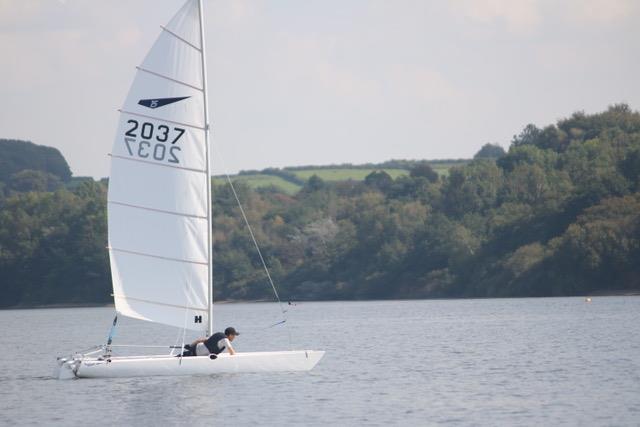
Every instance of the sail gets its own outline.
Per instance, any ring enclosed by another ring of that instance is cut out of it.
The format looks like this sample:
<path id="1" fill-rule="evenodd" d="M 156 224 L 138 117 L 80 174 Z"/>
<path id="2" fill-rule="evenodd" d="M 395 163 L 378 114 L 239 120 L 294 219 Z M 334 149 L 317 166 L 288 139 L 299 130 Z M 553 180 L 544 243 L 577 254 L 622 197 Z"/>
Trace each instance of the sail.
<path id="1" fill-rule="evenodd" d="M 203 65 L 199 0 L 189 0 L 163 29 L 155 43 L 136 72 L 135 78 L 120 113 L 119 125 L 112 152 L 108 197 L 108 236 L 114 298 L 117 312 L 129 317 L 196 330 L 205 330 L 208 324 L 210 249 L 208 242 L 209 218 L 207 187 L 209 183 Z"/>

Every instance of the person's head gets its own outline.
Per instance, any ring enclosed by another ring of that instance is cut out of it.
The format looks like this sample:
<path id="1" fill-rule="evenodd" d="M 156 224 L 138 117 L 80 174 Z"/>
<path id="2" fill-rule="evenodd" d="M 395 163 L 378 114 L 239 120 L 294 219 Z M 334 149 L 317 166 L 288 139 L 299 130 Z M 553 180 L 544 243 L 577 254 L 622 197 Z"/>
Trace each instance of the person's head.
<path id="1" fill-rule="evenodd" d="M 239 336 L 239 332 L 237 332 L 235 328 L 231 327 L 227 327 L 224 332 L 227 337 L 230 340 L 228 341 L 233 341 L 237 335 L 238 336 Z"/>

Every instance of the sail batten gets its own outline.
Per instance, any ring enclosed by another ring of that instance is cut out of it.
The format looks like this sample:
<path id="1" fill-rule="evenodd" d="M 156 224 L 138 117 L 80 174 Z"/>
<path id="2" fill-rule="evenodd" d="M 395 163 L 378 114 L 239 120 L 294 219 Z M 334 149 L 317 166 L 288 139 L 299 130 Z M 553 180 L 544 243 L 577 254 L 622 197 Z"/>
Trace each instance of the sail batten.
<path id="1" fill-rule="evenodd" d="M 113 154 L 109 154 L 110 157 L 115 158 L 121 160 L 133 161 L 147 164 L 155 166 L 172 168 L 177 169 L 193 172 L 205 174 L 208 172 L 205 170 L 195 169 L 171 165 L 159 164 L 154 162 L 137 159 L 127 157 Z"/>
<path id="2" fill-rule="evenodd" d="M 149 304 L 164 306 L 182 309 L 188 309 L 196 311 L 205 312 L 209 309 L 208 308 L 204 308 L 185 306 L 178 305 L 174 304 L 170 304 L 149 300 L 144 300 L 144 299 L 127 296 L 119 295 L 114 294 L 113 297 L 116 298 L 126 299 L 134 301 L 137 301 Z"/>
<path id="3" fill-rule="evenodd" d="M 155 254 L 136 251 L 120 248 L 109 247 L 108 249 L 112 251 L 122 252 L 128 254 L 149 257 L 175 262 L 193 264 L 207 265 L 207 261 L 199 261 L 184 259 L 174 258 Z"/>
<path id="4" fill-rule="evenodd" d="M 125 316 L 195 330 L 206 330 L 208 322 L 207 308 L 210 304 L 209 276 L 211 255 L 208 163 L 207 129 L 199 5 L 197 0 L 188 0 L 161 32 L 136 72 L 132 85 L 120 112 L 119 124 L 111 155 L 111 169 L 108 200 L 109 253 L 116 310 Z"/>
<path id="5" fill-rule="evenodd" d="M 153 71 L 138 66 L 137 69 L 141 71 L 145 72 L 160 78 L 166 79 L 173 82 L 178 83 L 191 88 L 201 91 L 203 91 L 203 88 L 199 87 L 197 87 L 186 82 L 180 81 Z"/>
<path id="6" fill-rule="evenodd" d="M 110 203 L 128 207 L 130 208 L 146 210 L 154 212 L 164 213 L 164 214 L 180 216 L 205 220 L 209 219 L 205 216 L 198 215 L 172 211 L 163 210 L 137 205 L 129 204 L 111 200 L 107 200 L 107 203 Z"/>
<path id="7" fill-rule="evenodd" d="M 203 50 L 185 39 L 170 30 L 163 26 L 160 26 L 163 31 L 165 31 L 175 37 L 179 40 L 183 42 L 200 52 Z"/>

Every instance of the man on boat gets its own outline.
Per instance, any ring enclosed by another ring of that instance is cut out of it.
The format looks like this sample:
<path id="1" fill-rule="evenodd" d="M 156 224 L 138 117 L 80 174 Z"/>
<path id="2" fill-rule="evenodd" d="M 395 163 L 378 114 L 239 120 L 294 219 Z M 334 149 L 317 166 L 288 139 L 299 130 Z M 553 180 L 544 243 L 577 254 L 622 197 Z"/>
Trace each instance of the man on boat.
<path id="1" fill-rule="evenodd" d="M 232 346 L 231 343 L 239 334 L 234 327 L 227 327 L 224 332 L 225 333 L 219 332 L 213 334 L 207 338 L 202 338 L 198 339 L 189 345 L 185 346 L 186 351 L 182 356 L 197 356 L 216 355 L 223 352 L 226 348 L 230 355 L 234 355 L 235 351 Z"/>

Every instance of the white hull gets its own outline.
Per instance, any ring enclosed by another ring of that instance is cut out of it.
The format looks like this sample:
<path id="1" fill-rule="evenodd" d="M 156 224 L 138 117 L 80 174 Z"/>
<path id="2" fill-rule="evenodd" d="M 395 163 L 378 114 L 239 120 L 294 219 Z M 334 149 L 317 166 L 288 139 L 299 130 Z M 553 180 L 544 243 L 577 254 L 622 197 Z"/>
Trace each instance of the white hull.
<path id="1" fill-rule="evenodd" d="M 310 371 L 324 355 L 324 351 L 299 350 L 301 351 L 257 352 L 236 353 L 232 356 L 226 353 L 218 355 L 217 359 L 211 359 L 207 356 L 190 357 L 158 356 L 113 357 L 106 360 L 102 360 L 95 358 L 86 358 L 60 359 L 54 376 L 60 379 L 83 378 L 110 378 L 125 377 L 205 375 L 222 373 L 261 372 Z"/>

